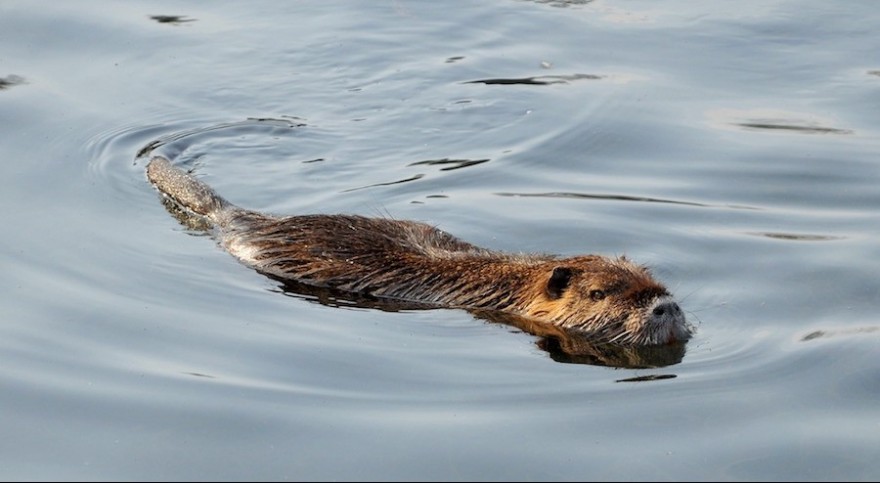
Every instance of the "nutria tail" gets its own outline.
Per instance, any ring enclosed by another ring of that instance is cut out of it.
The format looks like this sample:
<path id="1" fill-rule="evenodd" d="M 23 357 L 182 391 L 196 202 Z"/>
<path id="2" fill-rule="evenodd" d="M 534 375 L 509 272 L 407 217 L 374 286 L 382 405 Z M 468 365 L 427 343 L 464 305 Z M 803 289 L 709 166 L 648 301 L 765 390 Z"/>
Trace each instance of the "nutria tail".
<path id="1" fill-rule="evenodd" d="M 231 206 L 229 202 L 218 195 L 207 185 L 188 173 L 172 165 L 170 161 L 163 157 L 157 156 L 152 158 L 147 167 L 147 176 L 151 183 L 157 187 L 161 192 L 185 208 L 197 214 L 214 219 L 223 210 Z"/>

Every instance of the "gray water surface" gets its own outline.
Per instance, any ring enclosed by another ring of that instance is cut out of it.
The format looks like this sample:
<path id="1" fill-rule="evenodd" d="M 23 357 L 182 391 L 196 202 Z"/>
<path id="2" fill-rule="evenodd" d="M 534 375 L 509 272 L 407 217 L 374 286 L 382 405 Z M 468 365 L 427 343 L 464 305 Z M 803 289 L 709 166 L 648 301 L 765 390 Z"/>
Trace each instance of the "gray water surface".
<path id="1" fill-rule="evenodd" d="M 880 204 L 880 8 L 874 2 L 651 2 L 494 0 L 481 2 L 4 2 L 0 7 L 1 238 L 0 386 L 3 392 L 0 480 L 51 480 L 877 480 L 880 476 L 880 357 L 878 208 Z M 240 206 L 276 213 L 353 213 L 426 221 L 479 246 L 516 252 L 623 255 L 647 265 L 673 290 L 698 331 L 675 358 L 649 368 L 606 367 L 589 358 L 565 358 L 550 341 L 458 310 L 385 310 L 287 289 L 238 263 L 201 230 L 179 224 L 144 177 L 145 149 L 174 158 Z"/>

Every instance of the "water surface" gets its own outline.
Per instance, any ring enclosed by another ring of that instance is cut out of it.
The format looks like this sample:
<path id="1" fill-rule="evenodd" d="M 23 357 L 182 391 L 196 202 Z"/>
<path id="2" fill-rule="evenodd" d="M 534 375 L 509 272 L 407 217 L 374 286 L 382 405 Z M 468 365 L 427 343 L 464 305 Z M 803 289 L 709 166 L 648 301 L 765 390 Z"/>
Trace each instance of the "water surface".
<path id="1" fill-rule="evenodd" d="M 0 8 L 0 131 L 3 140 L 2 191 L 0 379 L 4 396 L 0 457 L 3 479 L 52 480 L 220 479 L 323 480 L 876 480 L 880 475 L 880 361 L 878 214 L 879 190 L 880 11 L 870 2 L 605 2 L 496 0 L 485 2 L 219 2 L 205 3 L 6 2 Z M 180 225 L 144 178 L 145 148 L 172 157 L 240 206 L 277 213 L 356 213 L 426 221 L 475 244 L 506 251 L 622 255 L 648 265 L 676 294 L 698 331 L 677 356 L 655 367 L 612 368 L 592 358 L 567 357 L 550 341 L 456 310 L 385 310 L 289 290 L 237 263 L 198 228 Z"/>

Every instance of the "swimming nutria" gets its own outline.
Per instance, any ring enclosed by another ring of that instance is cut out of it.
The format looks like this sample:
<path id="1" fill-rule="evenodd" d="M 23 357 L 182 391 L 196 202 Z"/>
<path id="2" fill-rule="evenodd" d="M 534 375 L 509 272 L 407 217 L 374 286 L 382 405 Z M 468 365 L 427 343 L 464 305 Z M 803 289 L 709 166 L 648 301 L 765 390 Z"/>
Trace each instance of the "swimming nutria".
<path id="1" fill-rule="evenodd" d="M 432 306 L 507 313 L 589 336 L 596 342 L 609 342 L 626 345 L 655 345 L 688 340 L 693 330 L 667 289 L 650 275 L 647 269 L 622 257 L 614 258 L 592 255 L 561 258 L 557 256 L 509 254 L 477 247 L 425 223 L 350 215 L 305 215 L 278 217 L 239 208 L 215 193 L 210 187 L 157 155 L 147 166 L 147 178 L 164 194 L 189 211 L 206 218 L 215 227 L 220 244 L 243 263 L 276 279 L 376 297 L 415 302 Z"/>

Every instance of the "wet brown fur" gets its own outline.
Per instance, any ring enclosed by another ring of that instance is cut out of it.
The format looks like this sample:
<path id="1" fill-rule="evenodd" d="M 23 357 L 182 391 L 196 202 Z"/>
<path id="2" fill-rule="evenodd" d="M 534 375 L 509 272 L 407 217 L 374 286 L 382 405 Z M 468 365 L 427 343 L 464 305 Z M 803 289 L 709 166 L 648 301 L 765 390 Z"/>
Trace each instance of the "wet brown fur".
<path id="1" fill-rule="evenodd" d="M 651 276 L 647 269 L 622 257 L 613 258 L 591 255 L 563 258 L 551 255 L 520 255 L 494 251 L 472 245 L 430 225 L 418 222 L 350 215 L 305 215 L 277 217 L 239 208 L 214 193 L 212 189 L 161 157 L 154 157 L 147 169 L 148 178 L 160 191 L 185 208 L 210 220 L 216 228 L 221 245 L 244 263 L 277 279 L 380 298 L 415 302 L 441 307 L 499 311 L 583 334 L 598 342 L 647 345 L 687 340 L 692 331 L 665 287 Z"/>

